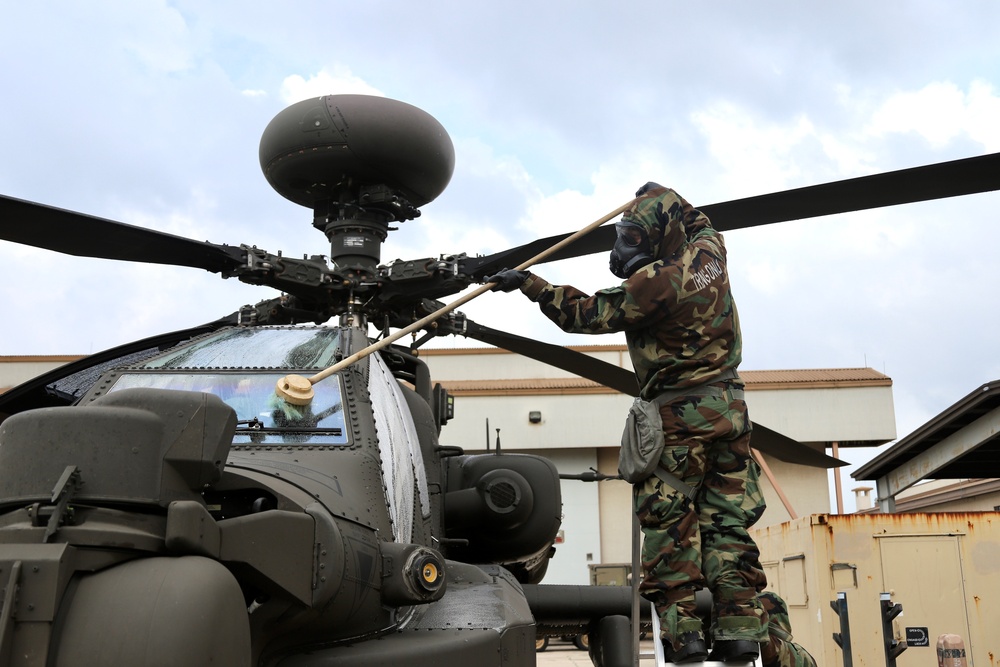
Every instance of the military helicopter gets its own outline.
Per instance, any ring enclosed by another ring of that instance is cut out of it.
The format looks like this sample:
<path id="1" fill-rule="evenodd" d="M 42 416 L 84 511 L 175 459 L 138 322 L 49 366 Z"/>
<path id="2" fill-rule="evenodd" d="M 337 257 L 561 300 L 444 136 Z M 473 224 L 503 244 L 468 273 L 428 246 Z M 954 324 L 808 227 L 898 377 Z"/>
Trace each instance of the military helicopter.
<path id="1" fill-rule="evenodd" d="M 319 371 L 370 347 L 372 329 L 378 339 L 442 309 L 439 301 L 568 238 L 558 235 L 488 256 L 451 255 L 380 264 L 390 225 L 413 219 L 446 188 L 454 167 L 454 150 L 445 128 L 420 109 L 386 98 L 341 94 L 306 100 L 282 110 L 265 129 L 260 146 L 260 167 L 277 193 L 311 210 L 313 225 L 328 237 L 331 255 L 296 259 L 256 248 L 203 242 L 0 196 L 0 239 L 87 257 L 188 266 L 278 289 L 282 294 L 202 326 L 168 333 L 100 352 L 28 382 L 0 396 L 0 665 L 248 665 L 294 667 L 341 665 L 535 664 L 535 637 L 589 633 L 593 663 L 609 667 L 632 664 L 629 630 L 630 588 L 542 585 L 560 522 L 560 472 L 545 458 L 527 455 L 471 455 L 437 441 L 454 408 L 447 391 L 434 384 L 417 348 L 437 335 L 463 335 L 543 361 L 629 394 L 639 392 L 634 373 L 576 352 L 482 326 L 452 310 L 434 320 L 411 346 L 388 345 L 312 386 L 316 394 L 307 405 L 287 404 L 274 391 L 283 375 Z M 999 154 L 700 207 L 724 230 L 1000 188 Z M 831 459 L 756 424 L 755 447 L 788 461 L 830 467 Z M 615 231 L 601 227 L 546 258 L 550 261 L 611 249 Z"/>

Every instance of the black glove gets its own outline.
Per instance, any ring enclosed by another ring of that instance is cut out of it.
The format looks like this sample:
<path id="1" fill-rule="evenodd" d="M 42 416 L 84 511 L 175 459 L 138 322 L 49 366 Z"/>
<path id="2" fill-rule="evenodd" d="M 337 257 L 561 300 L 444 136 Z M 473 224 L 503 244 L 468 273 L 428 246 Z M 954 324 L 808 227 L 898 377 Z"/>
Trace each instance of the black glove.
<path id="1" fill-rule="evenodd" d="M 510 292 L 519 288 L 523 284 L 530 274 L 525 270 L 517 270 L 505 269 L 486 279 L 486 282 L 495 284 L 491 291 L 497 291 Z"/>
<path id="2" fill-rule="evenodd" d="M 662 188 L 666 189 L 661 185 L 655 182 L 650 181 L 645 184 L 636 191 L 636 197 L 639 197 L 645 194 L 649 191 L 653 189 Z"/>

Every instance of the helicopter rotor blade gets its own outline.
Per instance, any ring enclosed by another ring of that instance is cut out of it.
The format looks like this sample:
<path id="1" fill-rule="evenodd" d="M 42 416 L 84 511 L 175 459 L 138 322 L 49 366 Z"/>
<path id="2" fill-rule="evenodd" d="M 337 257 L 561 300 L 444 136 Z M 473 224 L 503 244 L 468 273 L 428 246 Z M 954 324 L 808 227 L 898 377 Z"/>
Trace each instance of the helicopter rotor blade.
<path id="1" fill-rule="evenodd" d="M 630 396 L 638 396 L 639 388 L 634 372 L 567 348 L 537 341 L 483 326 L 471 321 L 466 321 L 466 336 L 556 367 L 613 389 Z M 812 449 L 784 435 L 754 421 L 752 440 L 753 447 L 786 462 L 820 468 L 830 468 L 847 465 L 847 463 Z"/>
<path id="2" fill-rule="evenodd" d="M 758 422 L 753 422 L 751 444 L 753 448 L 786 462 L 813 467 L 826 468 L 832 468 L 848 465 L 848 463 L 813 449 L 789 437 L 762 425 Z"/>
<path id="3" fill-rule="evenodd" d="M 631 396 L 638 396 L 639 388 L 634 372 L 587 355 L 564 347 L 542 342 L 486 327 L 471 321 L 466 321 L 466 328 L 463 335 L 507 350 L 558 368 Z"/>
<path id="4" fill-rule="evenodd" d="M 701 208 L 720 231 L 725 231 L 781 222 L 961 196 L 992 191 L 1000 189 L 1000 152 L 986 155 L 882 173 L 709 205 Z"/>
<path id="5" fill-rule="evenodd" d="M 714 227 L 721 232 L 769 224 L 992 191 L 1000 189 L 1000 152 L 986 155 L 860 177 L 712 204 L 697 207 L 711 219 Z M 462 271 L 478 280 L 519 263 L 542 248 L 550 247 L 570 235 L 562 234 L 538 240 L 494 254 L 463 260 Z M 615 230 L 610 226 L 597 229 L 543 260 L 547 262 L 609 251 L 614 244 Z"/>
<path id="6" fill-rule="evenodd" d="M 0 195 L 0 240 L 4 240 L 77 256 L 192 267 L 214 272 L 225 272 L 245 264 L 244 252 L 238 247 L 203 242 L 110 220 Z"/>

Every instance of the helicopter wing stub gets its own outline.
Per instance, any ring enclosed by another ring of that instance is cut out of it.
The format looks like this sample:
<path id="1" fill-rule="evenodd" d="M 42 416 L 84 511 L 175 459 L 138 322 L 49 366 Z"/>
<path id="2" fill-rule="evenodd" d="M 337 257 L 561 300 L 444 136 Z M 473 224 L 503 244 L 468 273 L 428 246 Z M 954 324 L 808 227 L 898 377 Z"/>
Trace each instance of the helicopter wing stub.
<path id="1" fill-rule="evenodd" d="M 702 206 L 697 207 L 711 219 L 714 227 L 722 232 L 769 224 L 1000 190 L 1000 152 L 986 155 L 860 177 Z M 461 272 L 480 281 L 503 269 L 516 266 L 571 235 L 562 233 L 490 255 L 465 258 L 460 264 Z M 548 262 L 611 250 L 615 238 L 615 230 L 611 225 L 597 229 L 540 262 Z"/>
<path id="2" fill-rule="evenodd" d="M 245 253 L 241 248 L 198 241 L 132 225 L 0 195 L 0 239 L 77 256 L 192 267 L 218 273 L 230 271 L 245 264 Z"/>

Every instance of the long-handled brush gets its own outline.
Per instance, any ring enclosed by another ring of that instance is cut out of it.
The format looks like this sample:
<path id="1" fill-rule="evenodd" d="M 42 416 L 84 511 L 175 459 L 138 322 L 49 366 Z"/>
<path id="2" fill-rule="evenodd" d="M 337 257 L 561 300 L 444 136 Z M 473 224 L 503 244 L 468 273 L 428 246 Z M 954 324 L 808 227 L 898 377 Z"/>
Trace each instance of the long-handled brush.
<path id="1" fill-rule="evenodd" d="M 292 405 L 301 406 L 308 405 L 314 397 L 313 385 L 361 359 L 391 344 L 400 338 L 424 327 L 453 310 L 492 289 L 496 283 L 487 283 L 389 336 L 378 341 L 308 378 L 293 374 L 285 376 L 276 383 L 275 396 Z M 623 213 L 631 207 L 636 200 L 632 200 L 609 213 L 516 267 L 515 270 L 524 270 L 580 238 L 615 217 Z"/>

